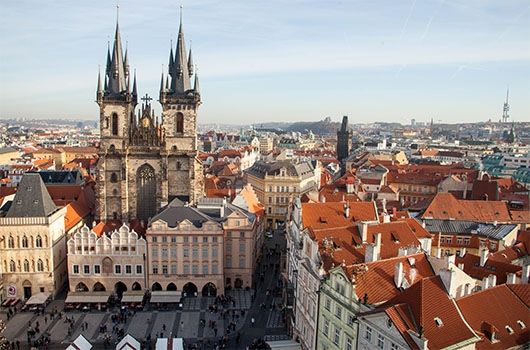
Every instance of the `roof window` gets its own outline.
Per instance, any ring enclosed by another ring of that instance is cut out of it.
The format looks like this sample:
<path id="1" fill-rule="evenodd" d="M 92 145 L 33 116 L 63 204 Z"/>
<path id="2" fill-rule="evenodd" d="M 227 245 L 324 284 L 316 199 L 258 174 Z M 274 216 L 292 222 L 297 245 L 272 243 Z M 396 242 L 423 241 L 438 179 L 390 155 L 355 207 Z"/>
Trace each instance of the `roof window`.
<path id="1" fill-rule="evenodd" d="M 505 327 L 507 331 L 509 334 L 513 334 L 514 333 L 513 329 L 509 326 L 508 325 Z"/>
<path id="2" fill-rule="evenodd" d="M 524 322 L 520 320 L 517 320 L 517 323 L 521 329 L 527 328 L 526 327 L 526 326 Z"/>
<path id="3" fill-rule="evenodd" d="M 439 317 L 435 317 L 434 320 L 437 327 L 441 327 L 443 326 L 443 322 L 442 321 Z"/>

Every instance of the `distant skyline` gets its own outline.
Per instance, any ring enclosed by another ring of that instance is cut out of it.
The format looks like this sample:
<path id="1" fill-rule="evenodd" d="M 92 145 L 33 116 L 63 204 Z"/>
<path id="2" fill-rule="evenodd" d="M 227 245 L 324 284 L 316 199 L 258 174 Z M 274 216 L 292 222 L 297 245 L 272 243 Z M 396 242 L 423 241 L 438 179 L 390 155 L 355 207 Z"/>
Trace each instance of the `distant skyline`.
<path id="1" fill-rule="evenodd" d="M 188 47 L 192 47 L 200 78 L 203 103 L 199 112 L 199 122 L 244 124 L 275 121 L 314 121 L 329 117 L 338 122 L 342 115 L 349 115 L 351 123 L 379 121 L 409 123 L 411 119 L 421 122 L 470 122 L 500 119 L 507 86 L 510 90 L 510 115 L 514 121 L 530 121 L 530 4 L 527 0 L 499 1 L 487 0 L 331 1 L 272 0 L 266 1 L 225 1 L 202 0 L 148 2 L 137 0 L 121 0 L 119 18 L 122 40 L 128 42 L 130 66 L 137 71 L 139 95 L 149 94 L 157 100 L 162 66 L 167 70 L 170 40 L 175 41 L 179 24 L 179 4 L 183 5 L 184 31 Z M 98 64 L 104 69 L 108 39 L 112 41 L 116 20 L 116 2 L 98 0 L 89 2 L 2 0 L 0 4 L 2 14 L 0 44 L 0 119 L 24 117 L 98 119 L 99 110 L 95 100 Z M 160 115 L 160 105 L 156 101 L 155 110 Z"/>

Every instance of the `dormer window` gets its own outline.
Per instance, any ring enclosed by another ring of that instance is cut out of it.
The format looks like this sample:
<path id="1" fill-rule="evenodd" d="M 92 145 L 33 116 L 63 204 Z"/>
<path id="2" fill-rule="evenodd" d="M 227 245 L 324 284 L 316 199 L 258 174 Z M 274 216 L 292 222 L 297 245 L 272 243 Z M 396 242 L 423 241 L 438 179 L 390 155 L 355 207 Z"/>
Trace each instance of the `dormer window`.
<path id="1" fill-rule="evenodd" d="M 513 329 L 509 326 L 508 325 L 505 327 L 508 333 L 508 334 L 512 334 L 514 333 Z"/>
<path id="2" fill-rule="evenodd" d="M 442 321 L 439 317 L 435 317 L 434 320 L 437 327 L 441 327 L 443 326 L 443 322 Z"/>
<path id="3" fill-rule="evenodd" d="M 521 329 L 527 328 L 526 327 L 526 326 L 524 322 L 520 320 L 517 320 L 517 323 Z"/>

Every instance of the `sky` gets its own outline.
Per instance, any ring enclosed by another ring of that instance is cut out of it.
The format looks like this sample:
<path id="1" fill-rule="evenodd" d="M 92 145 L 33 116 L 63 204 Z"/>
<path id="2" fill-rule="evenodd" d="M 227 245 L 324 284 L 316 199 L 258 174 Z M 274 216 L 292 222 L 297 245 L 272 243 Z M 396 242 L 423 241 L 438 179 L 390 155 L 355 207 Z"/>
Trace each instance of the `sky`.
<path id="1" fill-rule="evenodd" d="M 119 21 L 122 39 L 128 43 L 130 67 L 137 70 L 139 95 L 148 94 L 157 100 L 163 64 L 167 68 L 171 39 L 175 44 L 179 23 L 179 6 L 183 5 L 183 21 L 187 47 L 191 46 L 199 74 L 203 104 L 199 112 L 199 122 L 244 124 L 269 121 L 302 121 L 319 120 L 328 116 L 337 121 L 346 114 L 354 124 L 380 121 L 409 123 L 413 117 L 417 121 L 470 122 L 500 119 L 508 85 L 510 90 L 510 114 L 514 121 L 530 121 L 530 2 L 526 0 L 344 0 L 340 1 L 328 0 L 195 0 L 169 1 L 121 0 L 119 4 Z M 11 117 L 97 119 L 100 111 L 95 101 L 98 66 L 104 68 L 108 40 L 112 40 L 117 17 L 116 2 L 105 0 L 78 1 L 60 0 L 0 0 L 0 119 Z M 160 112 L 160 106 L 156 103 L 155 111 Z"/>

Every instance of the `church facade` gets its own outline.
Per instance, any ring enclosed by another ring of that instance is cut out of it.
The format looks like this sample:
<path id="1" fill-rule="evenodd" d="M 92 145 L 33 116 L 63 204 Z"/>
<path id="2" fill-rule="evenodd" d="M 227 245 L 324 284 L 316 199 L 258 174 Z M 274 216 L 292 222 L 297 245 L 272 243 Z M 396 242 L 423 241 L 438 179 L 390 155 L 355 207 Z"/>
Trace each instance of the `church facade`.
<path id="1" fill-rule="evenodd" d="M 135 72 L 131 74 L 127 50 L 123 53 L 119 27 L 117 22 L 112 52 L 108 48 L 106 69 L 103 80 L 98 76 L 96 100 L 100 108 L 100 142 L 98 150 L 99 159 L 97 167 L 97 199 L 96 220 L 106 220 L 115 219 L 126 221 L 137 219 L 145 223 L 156 214 L 159 209 L 175 198 L 187 203 L 194 203 L 203 196 L 203 173 L 202 164 L 198 157 L 196 133 L 197 114 L 201 101 L 198 76 L 194 71 L 192 53 L 186 51 L 182 22 L 182 17 L 175 51 L 171 47 L 167 77 L 162 73 L 159 96 L 159 101 L 162 107 L 162 117 L 158 119 L 151 107 L 151 99 L 146 95 L 142 100 L 142 105 L 138 108 L 138 92 Z"/>

